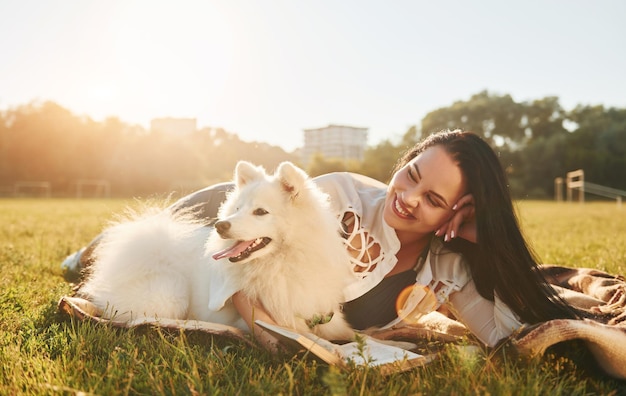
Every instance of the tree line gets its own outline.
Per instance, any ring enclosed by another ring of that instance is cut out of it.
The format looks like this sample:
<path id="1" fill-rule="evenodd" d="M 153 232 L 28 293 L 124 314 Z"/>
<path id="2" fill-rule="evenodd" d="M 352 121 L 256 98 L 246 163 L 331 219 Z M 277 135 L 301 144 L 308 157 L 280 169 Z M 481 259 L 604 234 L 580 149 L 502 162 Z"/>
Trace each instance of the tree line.
<path id="1" fill-rule="evenodd" d="M 0 112 L 0 187 L 7 193 L 17 181 L 49 181 L 55 196 L 74 195 L 75 181 L 83 179 L 109 181 L 113 195 L 123 197 L 187 192 L 214 183 L 230 180 L 236 161 L 244 159 L 273 170 L 278 163 L 288 160 L 302 165 L 298 152 L 288 153 L 281 148 L 264 143 L 241 141 L 237 135 L 219 128 L 204 127 L 188 135 L 178 136 L 145 130 L 142 126 L 128 124 L 114 117 L 97 122 L 88 117 L 76 115 L 54 102 L 31 102 Z M 386 139 L 367 148 L 363 162 L 346 162 L 338 159 L 315 156 L 304 169 L 313 176 L 332 171 L 354 171 L 387 182 L 392 168 L 402 152 L 426 135 L 438 130 L 458 128 L 475 132 L 485 138 L 496 150 L 508 174 L 513 195 L 518 198 L 545 198 L 553 196 L 554 177 L 564 177 L 567 172 L 582 168 L 588 181 L 626 191 L 626 109 L 606 108 L 602 105 L 580 105 L 569 111 L 562 109 L 557 96 L 516 103 L 509 95 L 499 95 L 483 91 L 464 100 L 428 113 L 419 124 L 411 127 L 400 137 Z"/>
<path id="2" fill-rule="evenodd" d="M 391 170 L 402 152 L 432 132 L 447 129 L 461 129 L 475 132 L 487 140 L 496 151 L 507 173 L 513 196 L 517 198 L 549 198 L 554 196 L 554 181 L 556 177 L 565 177 L 566 173 L 578 169 L 584 169 L 586 181 L 626 191 L 626 109 L 606 108 L 602 105 L 579 105 L 569 111 L 564 110 L 556 96 L 516 103 L 510 95 L 498 95 L 483 91 L 464 101 L 458 101 L 449 106 L 432 111 L 423 118 L 420 125 L 410 127 L 398 142 L 388 139 L 368 148 L 363 163 L 344 164 L 339 161 L 317 157 L 309 167 L 310 174 L 318 174 L 337 169 L 349 170 L 365 174 L 385 182 L 389 180 Z"/>

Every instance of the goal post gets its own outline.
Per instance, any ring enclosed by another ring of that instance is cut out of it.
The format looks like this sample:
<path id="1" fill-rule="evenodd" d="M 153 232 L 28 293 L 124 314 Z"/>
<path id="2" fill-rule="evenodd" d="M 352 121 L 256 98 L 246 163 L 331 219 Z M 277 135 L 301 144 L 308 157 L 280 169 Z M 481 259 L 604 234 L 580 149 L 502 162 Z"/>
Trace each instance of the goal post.
<path id="1" fill-rule="evenodd" d="M 577 193 L 577 200 L 581 203 L 585 203 L 585 195 L 586 193 L 616 200 L 618 207 L 621 207 L 622 203 L 622 197 L 626 197 L 626 191 L 606 186 L 596 184 L 585 180 L 583 169 L 579 169 L 568 173 L 566 179 L 567 197 L 567 201 L 570 202 L 574 200 L 575 193 Z M 555 178 L 555 200 L 559 200 L 558 196 L 560 193 L 557 188 L 560 178 Z"/>
<path id="2" fill-rule="evenodd" d="M 558 203 L 563 201 L 563 189 L 564 179 L 561 177 L 556 177 L 554 181 L 554 189 L 555 199 Z"/>
<path id="3" fill-rule="evenodd" d="M 567 202 L 571 202 L 573 200 L 574 190 L 578 190 L 578 201 L 583 204 L 584 201 L 584 196 L 585 192 L 584 185 L 585 185 L 584 178 L 584 171 L 581 169 L 580 169 L 566 173 Z"/>
<path id="4" fill-rule="evenodd" d="M 16 181 L 14 185 L 13 193 L 15 197 L 32 196 L 38 196 L 47 198 L 51 198 L 51 183 L 47 181 Z"/>
<path id="5" fill-rule="evenodd" d="M 99 179 L 79 179 L 74 182 L 75 190 L 75 194 L 76 198 L 82 198 L 86 196 L 95 197 L 110 198 L 110 191 L 111 189 L 109 180 Z"/>

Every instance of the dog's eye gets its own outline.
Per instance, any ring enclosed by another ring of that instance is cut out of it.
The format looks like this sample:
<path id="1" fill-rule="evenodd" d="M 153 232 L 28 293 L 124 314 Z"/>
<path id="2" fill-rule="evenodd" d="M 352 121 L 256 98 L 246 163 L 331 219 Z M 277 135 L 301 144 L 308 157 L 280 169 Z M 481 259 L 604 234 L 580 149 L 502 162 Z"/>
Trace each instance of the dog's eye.
<path id="1" fill-rule="evenodd" d="M 253 211 L 253 213 L 254 215 L 261 216 L 265 215 L 269 213 L 268 211 L 262 208 L 258 208 Z"/>

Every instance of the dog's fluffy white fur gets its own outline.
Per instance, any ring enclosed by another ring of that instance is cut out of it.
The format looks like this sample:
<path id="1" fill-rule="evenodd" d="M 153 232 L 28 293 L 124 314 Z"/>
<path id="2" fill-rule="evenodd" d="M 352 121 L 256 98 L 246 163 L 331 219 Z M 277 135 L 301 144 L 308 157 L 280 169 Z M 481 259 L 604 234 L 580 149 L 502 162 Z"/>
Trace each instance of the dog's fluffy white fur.
<path id="1" fill-rule="evenodd" d="M 94 264 L 80 292 L 103 311 L 104 315 L 119 321 L 124 321 L 144 316 L 180 319 L 194 319 L 246 327 L 231 304 L 219 310 L 209 310 L 209 301 L 214 293 L 222 293 L 212 276 L 226 276 L 230 284 L 264 307 L 278 324 L 302 331 L 311 331 L 306 323 L 307 319 L 334 313 L 329 323 L 317 325 L 312 330 L 326 339 L 350 339 L 354 335 L 340 311 L 344 286 L 353 275 L 349 269 L 347 253 L 339 233 L 339 222 L 329 209 L 328 197 L 320 191 L 302 170 L 287 162 L 280 164 L 274 175 L 268 175 L 262 168 L 243 161 L 237 164 L 234 181 L 236 185 L 220 209 L 215 229 L 203 225 L 187 214 L 175 214 L 167 210 L 119 222 L 107 228 L 94 252 Z"/>

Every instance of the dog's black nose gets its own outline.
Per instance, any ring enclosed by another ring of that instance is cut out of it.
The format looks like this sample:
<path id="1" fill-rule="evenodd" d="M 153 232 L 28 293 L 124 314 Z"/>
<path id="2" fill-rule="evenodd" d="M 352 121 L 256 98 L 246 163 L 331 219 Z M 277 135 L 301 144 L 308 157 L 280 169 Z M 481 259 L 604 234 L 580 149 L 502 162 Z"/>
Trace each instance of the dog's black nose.
<path id="1" fill-rule="evenodd" d="M 218 233 L 220 234 L 224 233 L 230 229 L 231 225 L 232 224 L 228 221 L 218 221 L 215 223 L 215 227 Z"/>

